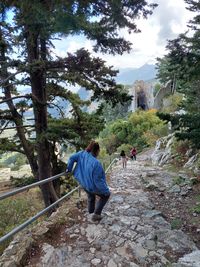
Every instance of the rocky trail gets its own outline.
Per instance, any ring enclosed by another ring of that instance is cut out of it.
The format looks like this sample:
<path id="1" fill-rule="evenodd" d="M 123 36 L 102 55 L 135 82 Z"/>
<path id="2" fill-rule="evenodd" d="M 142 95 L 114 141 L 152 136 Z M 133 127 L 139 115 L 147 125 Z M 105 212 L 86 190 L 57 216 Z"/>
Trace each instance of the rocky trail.
<path id="1" fill-rule="evenodd" d="M 137 161 L 129 161 L 126 169 L 122 169 L 121 162 L 117 163 L 112 172 L 110 178 L 110 185 L 112 193 L 111 198 L 104 211 L 104 218 L 98 223 L 93 223 L 85 208 L 77 214 L 77 218 L 71 226 L 63 227 L 56 242 L 44 242 L 40 244 L 40 252 L 36 256 L 29 259 L 26 266 L 49 267 L 57 266 L 84 267 L 100 266 L 105 267 L 134 267 L 138 266 L 151 267 L 166 266 L 181 267 L 187 266 L 196 267 L 200 266 L 200 251 L 190 237 L 180 230 L 172 230 L 171 225 L 160 211 L 156 210 L 151 198 L 151 193 L 147 189 L 154 187 L 159 189 L 158 191 L 162 192 L 171 186 L 171 177 L 169 173 L 159 167 L 152 166 L 148 161 L 148 153 L 139 156 Z"/>

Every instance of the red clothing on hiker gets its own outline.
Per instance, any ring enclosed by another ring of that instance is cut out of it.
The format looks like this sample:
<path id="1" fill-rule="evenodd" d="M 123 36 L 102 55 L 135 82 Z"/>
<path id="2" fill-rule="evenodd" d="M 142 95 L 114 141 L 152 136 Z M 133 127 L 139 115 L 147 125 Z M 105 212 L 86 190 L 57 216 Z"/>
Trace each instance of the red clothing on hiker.
<path id="1" fill-rule="evenodd" d="M 137 151 L 134 147 L 131 151 L 131 155 L 133 155 L 133 156 L 137 154 Z"/>
<path id="2" fill-rule="evenodd" d="M 136 157 L 137 151 L 135 147 L 133 147 L 130 152 L 130 156 L 133 161 L 133 157 L 136 161 Z"/>

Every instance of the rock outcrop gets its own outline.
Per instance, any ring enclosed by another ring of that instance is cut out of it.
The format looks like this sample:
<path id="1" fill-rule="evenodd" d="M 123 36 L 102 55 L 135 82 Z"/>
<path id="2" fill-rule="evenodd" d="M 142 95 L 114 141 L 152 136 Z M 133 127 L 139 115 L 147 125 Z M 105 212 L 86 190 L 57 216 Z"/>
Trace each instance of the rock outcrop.
<path id="1" fill-rule="evenodd" d="M 157 140 L 154 152 L 153 152 L 151 157 L 152 159 L 152 163 L 155 165 L 161 166 L 168 163 L 172 160 L 172 148 L 173 142 L 175 138 L 173 134 L 170 134 L 169 136 L 163 137 L 158 140 Z"/>
<path id="2" fill-rule="evenodd" d="M 174 142 L 176 141 L 174 134 L 170 134 L 170 135 L 161 138 L 157 140 L 156 145 L 151 157 L 152 163 L 155 165 L 162 166 L 169 163 L 172 163 L 175 157 L 179 156 L 178 153 L 173 151 Z M 183 166 L 183 168 L 190 169 L 194 171 L 197 175 L 200 175 L 200 166 L 198 165 L 199 153 L 199 152 L 194 154 L 194 150 L 190 149 L 186 152 L 185 157 L 187 157 L 187 161 Z"/>

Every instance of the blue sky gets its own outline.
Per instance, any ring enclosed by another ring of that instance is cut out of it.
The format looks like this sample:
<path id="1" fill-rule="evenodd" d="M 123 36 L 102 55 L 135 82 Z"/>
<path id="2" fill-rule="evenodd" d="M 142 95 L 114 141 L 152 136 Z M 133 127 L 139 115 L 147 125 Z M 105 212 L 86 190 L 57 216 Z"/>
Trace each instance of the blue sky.
<path id="1" fill-rule="evenodd" d="M 82 36 L 71 36 L 67 38 L 63 38 L 60 41 L 56 40 L 53 42 L 56 48 L 51 51 L 55 54 L 62 57 L 66 56 L 66 52 L 75 52 L 78 48 L 84 47 L 90 51 L 96 56 L 100 56 L 106 61 L 108 65 L 112 65 L 116 68 L 136 68 L 141 66 L 147 63 L 155 63 L 155 59 L 158 57 L 162 57 L 166 52 L 165 47 L 167 43 L 167 39 L 171 39 L 175 38 L 179 34 L 184 32 L 187 28 L 186 26 L 188 21 L 192 18 L 194 14 L 185 9 L 186 5 L 184 0 L 150 0 L 147 2 L 155 2 L 159 4 L 159 5 L 154 11 L 153 15 L 148 18 L 147 20 L 141 19 L 137 22 L 138 27 L 140 28 L 142 32 L 137 34 L 128 34 L 127 30 L 123 30 L 119 33 L 133 43 L 133 48 L 130 54 L 126 53 L 121 56 L 115 55 L 116 56 L 108 55 L 102 55 L 99 53 L 94 53 L 92 50 L 93 43 Z"/>

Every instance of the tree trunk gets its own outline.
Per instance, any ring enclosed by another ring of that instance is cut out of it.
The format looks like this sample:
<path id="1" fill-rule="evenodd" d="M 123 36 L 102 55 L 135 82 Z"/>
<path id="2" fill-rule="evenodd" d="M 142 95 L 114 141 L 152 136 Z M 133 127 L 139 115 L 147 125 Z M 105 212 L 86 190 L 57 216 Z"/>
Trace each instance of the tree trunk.
<path id="1" fill-rule="evenodd" d="M 46 103 L 47 99 L 46 92 L 46 72 L 42 65 L 37 63 L 37 65 L 33 66 L 30 71 L 30 76 L 32 92 L 33 102 L 34 115 L 35 119 L 36 139 L 36 144 L 38 163 L 39 180 L 47 178 L 51 176 L 51 170 L 50 149 L 48 141 L 46 137 L 47 123 L 47 107 Z M 27 26 L 26 33 L 27 35 L 26 42 L 28 54 L 28 61 L 31 65 L 39 61 L 40 63 L 45 57 L 46 49 L 46 45 L 43 41 L 39 47 L 39 34 L 36 28 L 33 33 L 33 29 L 29 29 Z M 44 199 L 45 205 L 48 206 L 52 203 L 56 201 L 58 198 L 54 189 L 52 181 L 51 183 L 46 184 L 41 187 Z M 42 52 L 38 51 L 42 48 Z"/>

